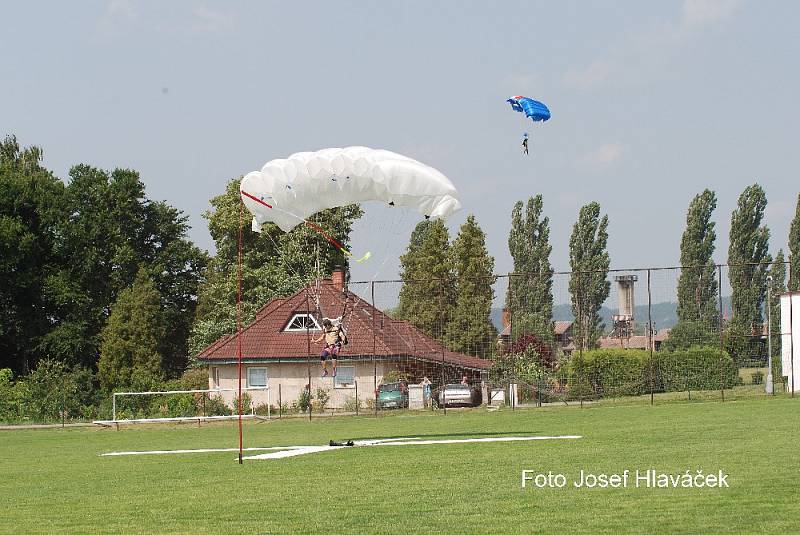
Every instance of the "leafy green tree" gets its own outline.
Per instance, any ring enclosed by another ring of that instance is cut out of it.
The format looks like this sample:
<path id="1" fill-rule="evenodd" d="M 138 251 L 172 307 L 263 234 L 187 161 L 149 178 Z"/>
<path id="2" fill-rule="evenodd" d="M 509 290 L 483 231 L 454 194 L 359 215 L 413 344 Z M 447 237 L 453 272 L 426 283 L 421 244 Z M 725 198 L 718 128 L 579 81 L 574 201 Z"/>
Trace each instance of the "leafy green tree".
<path id="1" fill-rule="evenodd" d="M 737 209 L 733 211 L 731 219 L 730 240 L 728 259 L 729 266 L 729 275 L 732 291 L 733 322 L 739 325 L 741 331 L 750 335 L 760 334 L 763 321 L 762 311 L 766 290 L 766 279 L 772 259 L 768 252 L 769 230 L 762 222 L 767 202 L 766 195 L 761 187 L 756 184 L 746 188 L 739 197 Z"/>
<path id="2" fill-rule="evenodd" d="M 494 268 L 494 258 L 488 254 L 485 243 L 486 237 L 473 215 L 469 215 L 450 248 L 450 256 L 455 278 L 456 301 L 446 332 L 447 345 L 453 350 L 475 356 L 486 358 L 493 350 L 497 336 L 497 331 L 491 320 L 491 311 L 494 294 L 492 285 L 496 279 L 493 274 Z"/>
<path id="3" fill-rule="evenodd" d="M 98 366 L 98 373 L 101 385 L 107 391 L 113 391 L 121 387 L 146 388 L 160 383 L 164 378 L 161 352 L 162 340 L 166 334 L 160 294 L 144 269 L 141 269 L 131 287 L 122 291 L 114 304 L 106 326 L 102 332 L 101 356 Z"/>
<path id="4" fill-rule="evenodd" d="M 332 246 L 316 231 L 301 224 L 286 234 L 274 224 L 264 224 L 260 233 L 250 231 L 250 216 L 241 203 L 239 190 L 240 178 L 229 182 L 224 193 L 210 200 L 213 208 L 202 215 L 209 221 L 209 229 L 216 246 L 217 254 L 211 261 L 204 281 L 199 291 L 197 310 L 189 343 L 189 353 L 194 356 L 221 336 L 236 332 L 237 304 L 239 285 L 238 260 L 240 225 L 242 229 L 242 321 L 246 324 L 253 320 L 257 310 L 273 298 L 291 294 L 320 275 L 328 277 L 335 267 L 348 265 L 347 259 L 339 250 Z M 364 214 L 359 205 L 348 205 L 316 213 L 311 219 L 332 237 L 347 247 L 353 223 Z M 319 274 L 316 266 L 319 259 Z"/>
<path id="5" fill-rule="evenodd" d="M 514 338 L 525 332 L 532 332 L 549 340 L 553 339 L 552 320 L 553 296 L 552 292 L 553 272 L 549 259 L 552 249 L 549 240 L 549 218 L 543 216 L 543 202 L 541 194 L 528 199 L 527 204 L 523 214 L 523 203 L 518 200 L 512 211 L 512 226 L 508 240 L 509 248 L 514 264 L 514 273 L 509 280 L 509 289 L 506 296 L 506 304 L 513 321 Z"/>
<path id="6" fill-rule="evenodd" d="M 10 368 L 17 374 L 23 374 L 35 367 L 40 354 L 38 347 L 42 339 L 52 328 L 52 311 L 55 305 L 52 294 L 51 279 L 59 264 L 53 248 L 60 238 L 58 231 L 59 221 L 67 214 L 63 208 L 64 184 L 41 166 L 42 152 L 38 147 L 21 148 L 14 136 L 8 136 L 0 144 L 0 368 Z"/>
<path id="7" fill-rule="evenodd" d="M 414 229 L 406 253 L 400 257 L 403 285 L 400 291 L 397 311 L 398 317 L 408 320 L 428 335 L 441 340 L 445 339 L 446 329 L 452 317 L 456 294 L 454 276 L 450 260 L 449 234 L 446 225 L 440 220 L 422 222 Z"/>
<path id="8" fill-rule="evenodd" d="M 57 230 L 59 238 L 54 249 L 60 266 L 49 273 L 46 288 L 53 304 L 48 312 L 53 327 L 39 342 L 37 350 L 63 362 L 93 367 L 98 363 L 102 329 L 106 324 L 111 306 L 121 291 L 132 284 L 140 267 L 144 267 L 162 295 L 167 335 L 162 338 L 160 352 L 164 357 L 165 370 L 172 376 L 178 376 L 186 366 L 186 343 L 196 303 L 197 288 L 207 261 L 207 255 L 187 240 L 188 218 L 176 209 L 163 202 L 153 202 L 146 197 L 144 185 L 135 171 L 120 169 L 108 172 L 85 165 L 75 165 L 70 172 L 70 181 L 60 201 L 67 215 L 60 220 Z"/>
<path id="9" fill-rule="evenodd" d="M 789 274 L 789 290 L 794 291 L 800 289 L 800 193 L 798 197 L 795 216 L 791 222 L 789 238 L 789 259 L 791 263 L 791 271 Z"/>
<path id="10" fill-rule="evenodd" d="M 569 289 L 571 294 L 573 315 L 576 319 L 574 327 L 576 348 L 587 349 L 595 347 L 604 327 L 599 311 L 610 293 L 610 283 L 607 279 L 610 262 L 607 246 L 608 234 L 607 235 L 608 219 L 607 215 L 600 216 L 600 204 L 592 202 L 581 208 L 570 238 L 570 265 L 572 273 L 570 278 Z"/>
<path id="11" fill-rule="evenodd" d="M 38 422 L 57 421 L 63 418 L 67 420 L 95 417 L 99 403 L 98 391 L 96 387 L 94 374 L 88 368 L 78 367 L 71 368 L 62 362 L 46 358 L 39 361 L 35 370 L 25 377 L 18 380 L 15 385 L 15 394 L 18 404 L 19 416 Z"/>
<path id="12" fill-rule="evenodd" d="M 717 286 L 716 267 L 712 258 L 715 248 L 715 223 L 710 219 L 717 204 L 716 194 L 707 189 L 695 196 L 689 206 L 686 218 L 686 226 L 680 243 L 680 260 L 682 268 L 678 283 L 678 303 L 677 307 L 678 323 L 671 331 L 667 346 L 672 350 L 685 348 L 695 345 L 710 345 L 718 338 L 715 333 L 718 327 Z"/>

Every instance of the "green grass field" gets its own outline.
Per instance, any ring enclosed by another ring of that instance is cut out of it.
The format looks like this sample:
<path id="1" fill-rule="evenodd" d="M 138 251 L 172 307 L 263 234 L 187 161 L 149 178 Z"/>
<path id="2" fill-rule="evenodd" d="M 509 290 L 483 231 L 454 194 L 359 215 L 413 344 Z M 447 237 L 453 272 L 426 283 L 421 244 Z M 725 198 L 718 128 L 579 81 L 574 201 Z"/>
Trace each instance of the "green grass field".
<path id="1" fill-rule="evenodd" d="M 441 438 L 507 435 L 584 435 L 578 440 L 350 448 L 287 459 L 237 462 L 235 453 L 114 457 L 99 457 L 109 451 L 237 447 L 236 423 L 125 428 L 120 430 L 92 428 L 1 431 L 0 532 L 7 533 L 488 533 L 800 533 L 800 501 L 797 493 L 800 470 L 800 400 L 779 397 L 720 402 L 619 406 L 558 407 L 489 413 L 482 409 L 416 414 L 403 413 L 378 417 L 349 417 L 245 423 L 245 446 L 324 444 L 329 440 L 407 436 Z M 609 473 L 651 468 L 668 473 L 726 471 L 730 488 L 625 489 L 521 488 L 521 470 L 560 472 L 574 479 L 580 470 Z"/>

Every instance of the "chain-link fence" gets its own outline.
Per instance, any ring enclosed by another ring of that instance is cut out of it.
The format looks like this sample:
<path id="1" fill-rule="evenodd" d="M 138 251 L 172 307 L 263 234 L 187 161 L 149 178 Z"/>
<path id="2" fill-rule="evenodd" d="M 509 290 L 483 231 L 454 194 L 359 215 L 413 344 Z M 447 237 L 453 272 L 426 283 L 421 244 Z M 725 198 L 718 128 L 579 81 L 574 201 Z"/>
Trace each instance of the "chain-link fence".
<path id="1" fill-rule="evenodd" d="M 511 274 L 457 281 L 433 277 L 424 280 L 350 282 L 344 292 L 337 290 L 325 305 L 328 316 L 339 317 L 348 339 L 329 375 L 320 376 L 317 348 L 309 332 L 303 331 L 303 355 L 286 358 L 264 357 L 260 363 L 247 361 L 242 384 L 265 390 L 247 393 L 245 412 L 270 417 L 381 413 L 399 410 L 444 410 L 463 406 L 532 407 L 594 403 L 656 403 L 672 401 L 724 400 L 771 395 L 794 395 L 797 372 L 792 376 L 800 312 L 800 293 L 787 291 L 793 281 L 773 280 L 773 273 L 792 273 L 769 263 L 535 274 Z M 54 362 L 22 379 L 0 375 L 0 422 L 64 422 L 111 418 L 115 409 L 126 418 L 188 417 L 226 415 L 236 407 L 235 393 L 212 391 L 236 386 L 236 367 L 212 364 L 208 366 L 209 391 L 146 397 L 129 396 L 115 407 L 110 395 L 100 394 L 90 372 L 72 372 Z"/>
<path id="2" fill-rule="evenodd" d="M 595 402 L 622 403 L 736 399 L 746 397 L 793 394 L 788 371 L 782 364 L 782 345 L 793 339 L 790 322 L 784 322 L 790 332 L 781 332 L 781 295 L 786 296 L 786 281 L 773 281 L 769 275 L 777 269 L 769 263 L 740 266 L 710 265 L 695 267 L 648 268 L 602 272 L 500 275 L 488 280 L 463 281 L 472 297 L 466 299 L 453 282 L 443 280 L 371 282 L 372 302 L 384 311 L 375 336 L 405 344 L 406 351 L 397 351 L 398 344 L 380 344 L 385 373 L 396 369 L 400 377 L 410 383 L 431 382 L 435 407 L 439 391 L 461 382 L 477 388 L 483 403 L 502 402 L 516 407 Z"/>

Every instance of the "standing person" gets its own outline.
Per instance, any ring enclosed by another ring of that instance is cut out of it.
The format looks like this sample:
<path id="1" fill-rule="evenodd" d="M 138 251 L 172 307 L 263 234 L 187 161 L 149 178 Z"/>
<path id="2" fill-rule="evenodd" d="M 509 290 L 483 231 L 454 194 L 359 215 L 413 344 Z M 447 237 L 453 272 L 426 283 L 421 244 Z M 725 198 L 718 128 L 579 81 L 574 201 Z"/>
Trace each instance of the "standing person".
<path id="1" fill-rule="evenodd" d="M 461 385 L 467 386 L 469 385 L 468 378 L 465 374 L 462 378 L 461 383 Z"/>
<path id="2" fill-rule="evenodd" d="M 427 376 L 424 376 L 421 384 L 423 387 L 424 403 L 426 407 L 429 405 L 431 396 L 431 382 Z"/>
<path id="3" fill-rule="evenodd" d="M 331 358 L 333 370 L 333 377 L 336 377 L 337 359 L 343 343 L 342 330 L 340 325 L 334 326 L 330 319 L 325 318 L 323 321 L 323 334 L 312 342 L 316 343 L 325 339 L 325 345 L 320 357 L 323 369 L 322 377 L 328 376 L 327 363 L 327 358 Z"/>

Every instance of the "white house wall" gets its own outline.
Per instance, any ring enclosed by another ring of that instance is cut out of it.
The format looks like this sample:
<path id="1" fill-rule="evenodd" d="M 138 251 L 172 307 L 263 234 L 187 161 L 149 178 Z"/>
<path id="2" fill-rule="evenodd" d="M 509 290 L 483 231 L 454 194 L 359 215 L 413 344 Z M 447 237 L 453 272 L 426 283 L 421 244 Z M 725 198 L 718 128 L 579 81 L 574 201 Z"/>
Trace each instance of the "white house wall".
<path id="1" fill-rule="evenodd" d="M 780 295 L 781 317 L 781 338 L 782 372 L 783 376 L 788 377 L 788 389 L 795 392 L 800 391 L 800 292 L 791 292 Z"/>
<path id="2" fill-rule="evenodd" d="M 305 361 L 295 363 L 278 363 L 258 364 L 242 363 L 242 389 L 247 387 L 248 368 L 266 368 L 268 389 L 248 391 L 254 406 L 270 403 L 275 408 L 279 403 L 279 389 L 281 402 L 290 406 L 298 399 L 304 387 L 308 382 L 308 366 Z M 311 384 L 312 394 L 316 394 L 318 388 L 326 389 L 331 396 L 325 408 L 342 409 L 346 402 L 354 398 L 356 393 L 356 387 L 334 387 L 331 364 L 328 365 L 329 377 L 321 378 L 321 366 L 318 358 L 311 361 Z M 350 366 L 355 367 L 355 378 L 358 384 L 358 395 L 363 407 L 368 400 L 374 400 L 375 380 L 375 369 L 372 361 L 339 361 L 339 367 Z M 236 364 L 209 364 L 209 389 L 238 389 L 238 373 Z M 393 365 L 383 362 L 377 362 L 377 382 L 379 385 L 386 371 L 396 369 Z M 236 391 L 221 391 L 220 395 L 229 406 L 233 406 L 236 395 Z M 214 383 L 213 368 L 218 368 L 219 385 Z"/>

